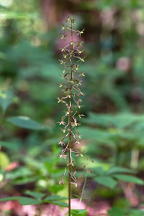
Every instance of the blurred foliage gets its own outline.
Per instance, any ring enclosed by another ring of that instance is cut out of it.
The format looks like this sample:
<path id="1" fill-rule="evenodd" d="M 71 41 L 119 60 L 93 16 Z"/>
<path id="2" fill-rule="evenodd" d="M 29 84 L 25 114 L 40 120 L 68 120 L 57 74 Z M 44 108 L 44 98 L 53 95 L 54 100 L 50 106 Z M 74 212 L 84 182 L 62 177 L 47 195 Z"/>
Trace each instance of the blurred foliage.
<path id="1" fill-rule="evenodd" d="M 114 215 L 121 216 L 125 216 L 123 215 L 132 216 L 142 216 L 143 215 L 143 211 L 141 210 L 130 210 L 118 208 L 113 208 L 109 211 L 109 215 L 112 216 L 116 216 Z"/>
<path id="2" fill-rule="evenodd" d="M 42 199 L 38 201 L 40 193 L 46 197 L 47 202 L 63 206 L 63 197 L 67 197 L 67 189 L 65 171 L 65 162 L 58 157 L 60 150 L 58 145 L 61 135 L 61 130 L 57 123 L 64 112 L 63 107 L 56 102 L 61 93 L 58 86 L 61 80 L 62 69 L 59 65 L 59 49 L 62 44 L 59 40 L 59 22 L 68 11 L 73 13 L 76 17 L 78 27 L 85 30 L 83 37 L 85 47 L 86 63 L 79 69 L 86 74 L 83 87 L 85 95 L 81 112 L 86 116 L 81 122 L 79 130 L 83 138 L 79 148 L 84 156 L 79 158 L 76 166 L 80 189 L 74 189 L 73 198 L 80 197 L 84 178 L 88 179 L 85 192 L 91 196 L 84 195 L 85 202 L 96 201 L 101 195 L 101 199 L 109 199 L 111 203 L 123 197 L 120 186 L 121 181 L 138 184 L 138 189 L 143 185 L 144 153 L 144 117 L 143 113 L 144 101 L 144 76 L 143 72 L 144 64 L 144 47 L 143 43 L 144 29 L 144 2 L 140 0 L 122 0 L 66 1 L 50 3 L 46 0 L 46 4 L 50 4 L 49 9 L 43 7 L 44 1 L 28 0 L 24 1 L 14 0 L 0 0 L 0 101 L 0 126 L 1 130 L 0 139 L 0 184 L 1 190 L 0 197 L 14 196 L 13 200 L 18 200 L 22 203 L 43 203 Z M 116 206 L 110 210 L 110 216 L 138 216 L 142 215 L 141 211 L 131 210 L 129 203 L 126 209 Z M 86 215 L 86 212 L 74 210 L 72 215 Z M 56 13 L 49 13 L 50 8 L 57 8 Z M 144 199 L 143 194 L 139 193 L 140 201 Z M 46 26 L 50 19 L 52 26 Z M 52 201 L 47 198 L 55 195 Z M 58 184 L 63 178 L 64 184 Z M 19 190 L 21 196 L 15 196 Z M 92 189 L 89 184 L 93 185 Z"/>
<path id="3" fill-rule="evenodd" d="M 87 214 L 86 210 L 72 210 L 72 216 L 87 216 Z"/>

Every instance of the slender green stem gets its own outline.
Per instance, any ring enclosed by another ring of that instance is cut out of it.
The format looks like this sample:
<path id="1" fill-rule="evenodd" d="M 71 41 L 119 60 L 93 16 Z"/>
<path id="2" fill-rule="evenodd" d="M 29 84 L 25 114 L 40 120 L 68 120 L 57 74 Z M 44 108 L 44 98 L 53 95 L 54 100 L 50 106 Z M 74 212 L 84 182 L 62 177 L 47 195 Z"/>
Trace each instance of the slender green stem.
<path id="1" fill-rule="evenodd" d="M 69 127 L 69 137 L 68 152 L 68 207 L 69 211 L 68 209 L 69 214 L 67 215 L 71 216 L 71 195 L 72 197 L 71 192 L 72 194 L 71 187 L 71 174 L 72 164 L 71 153 L 72 137 L 72 128 L 71 124 L 72 114 L 71 99 L 72 98 L 70 97 L 69 116 L 68 120 L 69 122 L 68 121 Z M 70 96 L 73 96 L 72 95 L 72 89 L 70 89 Z"/>
<path id="2" fill-rule="evenodd" d="M 80 200 L 81 203 L 83 198 L 83 197 L 86 184 L 87 180 L 87 177 L 85 177 L 82 189 Z"/>
<path id="3" fill-rule="evenodd" d="M 71 199 L 72 195 L 71 180 L 72 164 L 71 152 L 72 140 L 72 124 L 71 126 L 72 118 L 72 85 L 70 88 L 70 93 L 69 108 L 69 117 L 68 121 L 69 127 L 69 138 L 68 153 L 68 216 L 71 216 Z M 72 66 L 71 64 L 70 80 L 70 82 L 73 78 L 73 73 Z M 73 39 L 73 33 L 72 29 L 73 31 L 72 20 L 71 23 L 71 42 Z M 73 49 L 73 44 L 71 48 Z"/>
<path id="4" fill-rule="evenodd" d="M 71 216 L 71 163 L 70 165 L 71 161 L 71 150 L 69 147 L 68 158 L 69 158 L 69 162 L 68 169 L 69 169 L 68 174 L 68 215 Z"/>

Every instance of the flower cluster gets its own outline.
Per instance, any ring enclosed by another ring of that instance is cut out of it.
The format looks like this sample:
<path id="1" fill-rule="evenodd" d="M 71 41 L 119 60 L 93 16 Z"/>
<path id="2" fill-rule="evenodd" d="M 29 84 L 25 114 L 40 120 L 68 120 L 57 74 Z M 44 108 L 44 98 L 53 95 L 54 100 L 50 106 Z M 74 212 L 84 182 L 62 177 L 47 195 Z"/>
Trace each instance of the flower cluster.
<path id="1" fill-rule="evenodd" d="M 64 116 L 63 115 L 59 124 L 63 126 L 63 131 L 64 135 L 62 139 L 59 143 L 62 147 L 62 151 L 60 157 L 66 159 L 68 162 L 68 167 L 70 172 L 71 178 L 71 183 L 76 184 L 75 172 L 74 167 L 74 163 L 72 155 L 74 152 L 77 156 L 81 154 L 75 149 L 75 144 L 79 144 L 80 136 L 77 129 L 79 125 L 79 120 L 83 115 L 78 112 L 81 107 L 81 96 L 83 96 L 81 89 L 82 82 L 84 75 L 83 73 L 79 71 L 79 66 L 81 62 L 84 62 L 83 51 L 83 43 L 80 38 L 80 37 L 83 32 L 76 29 L 75 21 L 73 17 L 68 17 L 68 18 L 65 24 L 62 28 L 62 32 L 61 39 L 67 41 L 67 36 L 70 35 L 69 40 L 65 46 L 61 49 L 62 57 L 60 60 L 60 64 L 62 64 L 64 68 L 63 72 L 63 76 L 64 80 L 60 87 L 62 89 L 63 95 L 61 98 L 58 98 L 58 103 L 62 103 L 65 105 L 66 109 Z"/>

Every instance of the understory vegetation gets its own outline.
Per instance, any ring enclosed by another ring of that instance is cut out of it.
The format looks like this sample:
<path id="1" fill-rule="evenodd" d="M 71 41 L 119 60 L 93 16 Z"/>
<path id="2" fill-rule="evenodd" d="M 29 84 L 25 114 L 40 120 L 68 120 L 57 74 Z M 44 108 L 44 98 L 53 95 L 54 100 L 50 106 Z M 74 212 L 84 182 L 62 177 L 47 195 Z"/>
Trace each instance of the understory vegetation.
<path id="1" fill-rule="evenodd" d="M 65 0 L 60 1 L 40 0 L 26 0 L 21 2 L 17 0 L 0 0 L 0 132 L 0 216 L 42 216 L 46 215 L 53 216 L 66 216 L 70 207 L 69 216 L 144 216 L 144 177 L 143 173 L 144 167 L 144 63 L 144 44 L 144 2 L 140 0 L 100 0 L 87 1 Z M 64 26 L 65 18 L 72 14 L 75 29 L 71 35 Z M 68 59 L 71 72 L 62 69 Z M 72 90 L 74 90 L 75 107 L 71 109 L 72 102 Z M 66 38 L 61 39 L 61 29 L 65 30 Z M 68 42 L 70 46 L 70 51 L 64 48 Z M 72 134 L 72 139 L 67 147 L 68 138 Z M 63 116 L 68 117 L 68 127 Z M 79 126 L 75 136 L 75 126 Z M 74 62 L 73 57 L 77 58 L 78 63 Z M 68 175 L 70 184 L 68 194 Z M 23 207 L 28 205 L 30 210 Z M 70 155 L 68 160 L 66 154 Z"/>

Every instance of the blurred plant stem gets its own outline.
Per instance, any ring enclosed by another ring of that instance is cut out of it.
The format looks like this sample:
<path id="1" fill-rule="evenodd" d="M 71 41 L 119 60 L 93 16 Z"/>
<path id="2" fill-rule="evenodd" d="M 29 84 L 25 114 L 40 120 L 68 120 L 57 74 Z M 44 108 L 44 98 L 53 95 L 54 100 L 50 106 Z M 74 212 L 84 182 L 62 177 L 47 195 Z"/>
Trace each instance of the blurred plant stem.
<path id="1" fill-rule="evenodd" d="M 137 169 L 139 160 L 139 150 L 137 149 L 132 149 L 131 154 L 131 164 L 130 165 L 132 169 Z"/>
<path id="2" fill-rule="evenodd" d="M 36 215 L 34 216 L 41 216 L 42 210 L 41 212 L 41 207 L 42 206 L 38 205 L 36 211 Z"/>

